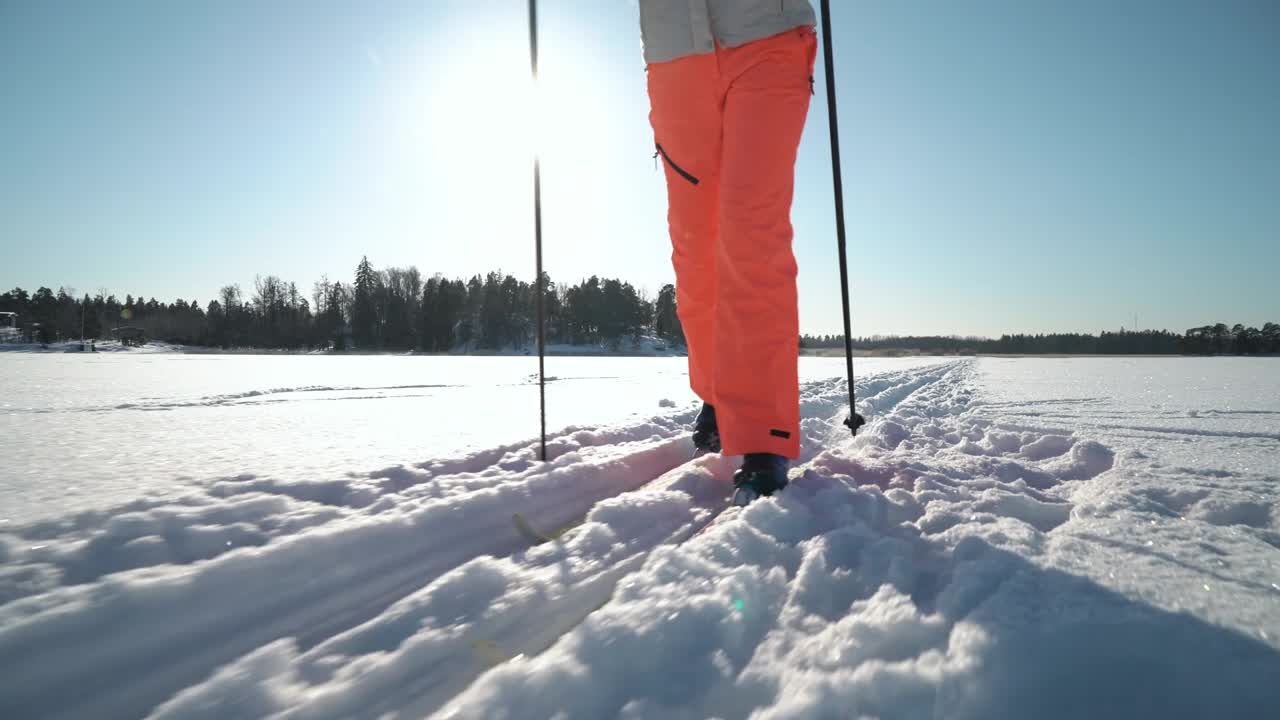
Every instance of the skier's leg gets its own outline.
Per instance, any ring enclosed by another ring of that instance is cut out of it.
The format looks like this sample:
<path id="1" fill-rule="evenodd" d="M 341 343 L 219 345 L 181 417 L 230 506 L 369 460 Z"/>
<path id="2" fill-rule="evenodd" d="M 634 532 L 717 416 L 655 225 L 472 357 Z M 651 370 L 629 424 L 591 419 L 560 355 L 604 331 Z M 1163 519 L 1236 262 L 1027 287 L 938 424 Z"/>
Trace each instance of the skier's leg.
<path id="1" fill-rule="evenodd" d="M 801 28 L 721 52 L 721 67 L 727 87 L 724 122 L 719 253 L 717 257 L 717 306 L 714 334 L 717 410 L 724 454 L 770 453 L 796 459 L 799 455 L 798 325 L 797 268 L 792 248 L 793 230 L 790 220 L 796 156 L 810 101 L 812 68 L 817 44 L 812 28 Z"/>
<path id="2" fill-rule="evenodd" d="M 669 202 L 668 221 L 673 250 L 672 260 L 676 276 L 677 309 L 689 350 L 689 370 L 692 390 L 705 402 L 715 405 L 714 347 L 713 341 L 717 279 L 715 269 L 718 226 L 722 124 L 718 69 L 714 55 L 699 55 L 648 65 L 648 84 L 651 103 L 650 121 L 654 131 L 659 160 L 665 168 Z"/>

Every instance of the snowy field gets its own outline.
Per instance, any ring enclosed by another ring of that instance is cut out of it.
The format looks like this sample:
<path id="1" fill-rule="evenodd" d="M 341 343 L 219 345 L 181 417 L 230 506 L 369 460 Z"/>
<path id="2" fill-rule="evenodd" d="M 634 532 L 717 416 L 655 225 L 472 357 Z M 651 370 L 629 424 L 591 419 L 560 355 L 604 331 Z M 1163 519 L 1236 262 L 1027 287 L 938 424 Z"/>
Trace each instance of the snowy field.
<path id="1" fill-rule="evenodd" d="M 486 357 L 182 355 L 153 344 L 142 350 L 87 355 L 78 353 L 0 353 L 0 523 L 59 517 L 75 511 L 109 508 L 137 499 L 180 494 L 211 478 L 231 478 L 262 483 L 346 482 L 348 475 L 454 457 L 529 440 L 539 428 L 536 358 Z M 611 426 L 653 416 L 665 399 L 683 411 L 693 407 L 684 358 L 612 358 L 552 357 L 547 359 L 548 428 Z M 801 370 L 806 378 L 830 378 L 844 373 L 843 360 L 805 358 Z M 932 361 L 866 361 L 859 368 L 907 367 Z"/>
<path id="2" fill-rule="evenodd" d="M 536 362 L 521 358 L 267 357 L 151 355 L 0 355 L 0 426 L 6 447 L 0 481 L 0 718 L 610 718 L 1270 718 L 1280 709 L 1280 365 L 1274 358 L 859 360 L 860 409 L 871 423 L 856 440 L 839 424 L 848 406 L 842 359 L 802 359 L 804 454 L 785 493 L 723 516 L 734 459 L 708 457 L 689 462 L 687 427 L 694 414 L 680 359 L 552 358 L 548 363 L 552 462 L 536 463 Z M 533 544 L 512 519 L 514 512 L 545 533 L 585 520 L 551 543 Z"/>

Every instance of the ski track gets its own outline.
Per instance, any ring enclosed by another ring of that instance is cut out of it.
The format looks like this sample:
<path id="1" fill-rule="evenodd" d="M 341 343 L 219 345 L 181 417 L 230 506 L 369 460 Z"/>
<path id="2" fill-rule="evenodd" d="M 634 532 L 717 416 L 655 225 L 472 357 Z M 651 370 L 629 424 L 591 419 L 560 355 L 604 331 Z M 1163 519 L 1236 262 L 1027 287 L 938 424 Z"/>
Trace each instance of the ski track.
<path id="1" fill-rule="evenodd" d="M 733 468 L 728 458 L 708 457 L 689 463 L 686 434 L 694 411 L 685 409 L 628 426 L 601 429 L 569 428 L 548 440 L 549 464 L 536 462 L 536 443 L 519 443 L 458 457 L 328 480 L 288 482 L 246 475 L 210 481 L 184 496 L 140 500 L 121 507 L 4 529 L 0 544 L 0 651 L 0 717 L 141 717 L 188 686 L 199 685 L 224 664 L 234 676 L 243 666 L 287 668 L 300 674 L 315 701 L 276 708 L 290 716 L 345 717 L 377 714 L 329 700 L 354 679 L 385 690 L 378 707 L 426 714 L 467 686 L 494 658 L 541 652 L 607 600 L 619 579 L 636 570 L 656 546 L 687 539 L 724 505 Z M 404 618 L 436 608 L 457 586 L 479 581 L 495 563 L 526 578 L 483 602 L 452 600 L 452 608 L 491 607 L 483 622 L 460 625 L 453 617 L 430 633 Z M 807 383 L 802 393 L 806 458 L 820 451 L 831 415 L 848 405 L 843 381 Z M 888 407 L 939 371 L 892 372 L 872 378 L 865 390 Z M 529 549 L 509 519 L 516 509 L 536 527 L 552 529 L 592 514 L 561 542 Z M 214 703 L 208 717 L 259 717 L 261 708 L 238 711 Z M 377 659 L 403 643 L 407 659 L 386 664 Z M 366 670 L 386 665 L 384 683 Z M 320 387 L 283 389 L 284 393 L 334 390 Z M 208 398 L 221 404 L 243 397 Z M 618 497 L 643 485 L 646 491 Z"/>
<path id="2" fill-rule="evenodd" d="M 1188 533 L 1194 518 L 1207 538 L 1217 525 L 1267 532 L 1275 524 L 1271 504 L 1231 498 L 1236 489 L 1216 488 L 1160 498 L 1177 521 L 1164 525 L 1117 498 L 1145 485 L 1115 480 L 1116 453 L 1104 444 L 1063 432 L 1008 432 L 977 402 L 973 364 L 964 363 L 874 392 L 867 398 L 878 417 L 856 441 L 834 442 L 810 460 L 801 479 L 775 500 L 759 502 L 683 545 L 657 548 L 641 568 L 621 581 L 609 601 L 540 655 L 514 659 L 486 673 L 432 717 L 491 718 L 1073 717 L 1263 717 L 1280 701 L 1274 596 L 1280 586 L 1247 581 L 1235 573 L 1207 571 L 1237 594 L 1217 595 L 1226 608 L 1243 599 L 1261 612 L 1249 634 L 1208 624 L 1179 607 L 1196 594 L 1207 568 L 1152 549 L 1154 533 Z M 1232 560 L 1280 570 L 1273 551 L 1248 540 L 1235 547 Z M 1162 577 L 1178 592 L 1153 597 L 1148 587 L 1129 587 L 1119 574 Z M 1122 548 L 1124 561 L 1103 562 L 1083 542 Z M 1159 471 L 1131 453 L 1123 459 L 1132 472 Z M 1213 601 L 1192 601 L 1201 614 L 1214 618 Z"/>
<path id="3" fill-rule="evenodd" d="M 312 502 L 290 502 L 314 489 L 223 481 L 209 487 L 213 498 L 245 492 L 245 502 L 188 509 L 191 497 L 177 505 L 144 503 L 133 512 L 81 515 L 69 522 L 76 535 L 27 550 L 27 567 L 70 582 L 106 576 L 98 582 L 60 589 L 0 607 L 0 656 L 11 671 L 0 682 L 0 717 L 80 717 L 90 708 L 98 716 L 139 717 L 175 691 L 206 676 L 211 669 L 278 637 L 295 637 L 304 648 L 367 619 L 436 576 L 480 554 L 508 554 L 524 544 L 509 521 L 511 507 L 532 506 L 527 515 L 555 523 L 566 513 L 585 512 L 592 502 L 617 493 L 686 459 L 678 422 L 670 421 L 632 429 L 653 439 L 618 444 L 616 434 L 578 431 L 553 439 L 548 450 L 556 459 L 544 466 L 533 461 L 533 446 L 479 454 L 444 467 L 381 470 L 360 482 L 335 484 L 347 488 L 345 514 Z M 206 534 L 198 549 L 216 559 L 192 565 L 190 573 L 167 572 L 164 564 Z M 225 537 L 255 532 L 264 546 L 219 553 Z M 17 535 L 50 539 L 56 527 L 44 522 Z M 556 512 L 546 512 L 529 500 L 544 494 L 560 498 Z M 105 575 L 122 565 L 140 567 L 130 574 Z M 378 481 L 402 492 L 377 496 Z M 243 594 L 256 598 L 248 607 L 231 600 Z M 60 692 L 69 682 L 83 690 L 73 695 Z M 319 524 L 302 533 L 293 532 L 311 522 Z M 150 617 L 141 628 L 130 618 Z"/>
<path id="4" fill-rule="evenodd" d="M 112 413 L 124 410 L 147 411 L 164 411 L 200 407 L 216 407 L 252 403 L 256 404 L 294 402 L 302 400 L 349 400 L 388 397 L 390 393 L 398 397 L 415 397 L 408 391 L 461 387 L 460 385 L 440 384 L 405 384 L 384 386 L 329 386 L 319 385 L 275 388 L 207 396 L 189 400 L 180 400 L 165 398 L 143 398 L 138 401 L 108 405 L 64 408 L 18 408 L 11 412 L 22 414 L 95 413 Z M 355 395 L 351 393 L 381 393 L 376 395 Z"/>
<path id="5" fill-rule="evenodd" d="M 394 711 L 398 717 L 420 717 L 433 712 L 492 665 L 540 653 L 609 601 L 619 580 L 638 569 L 656 547 L 683 542 L 704 527 L 726 503 L 731 460 L 710 456 L 678 468 L 639 491 L 598 503 L 585 523 L 564 540 L 507 558 L 474 560 L 404 600 L 378 618 L 304 653 L 289 640 L 271 646 L 222 671 L 208 683 L 182 694 L 153 717 L 222 717 L 229 710 L 218 698 L 262 695 L 263 687 L 284 686 L 278 702 L 255 708 L 252 715 L 314 718 L 377 717 Z M 816 456 L 838 426 L 847 408 L 845 383 L 824 381 L 807 385 L 802 404 L 805 458 Z M 945 368 L 880 375 L 860 389 L 870 405 L 887 410 L 947 372 Z M 252 688 L 239 687 L 249 677 Z"/>
<path id="6" fill-rule="evenodd" d="M 1277 508 L 1250 491 L 1277 478 L 1208 467 L 1170 467 L 1070 430 L 1064 407 L 1098 408 L 1082 429 L 1111 429 L 1111 438 L 1177 433 L 1275 446 L 1269 433 L 1155 427 L 1151 418 L 1107 425 L 1102 397 L 991 403 L 982 398 L 978 362 L 963 360 L 866 377 L 858 382 L 859 408 L 872 422 L 853 440 L 841 423 L 848 411 L 846 383 L 836 378 L 802 386 L 802 455 L 788 491 L 715 521 L 726 502 L 734 460 L 713 455 L 688 461 L 688 408 L 620 428 L 569 428 L 549 440 L 549 464 L 536 463 L 536 443 L 519 443 L 454 458 L 316 482 L 286 482 L 245 476 L 211 481 L 192 494 L 15 528 L 0 537 L 0 657 L 0 717 L 304 718 L 486 718 L 1077 717 L 1081 716 L 1260 717 L 1279 703 L 1280 635 Z M 557 541 L 530 548 L 510 521 L 514 510 L 545 532 L 587 518 Z M 1185 598 L 1206 579 L 1233 589 L 1188 607 Z M 1220 558 L 1216 566 L 1176 549 L 1184 538 Z M 1145 575 L 1178 592 L 1164 596 L 1125 578 Z M 1234 597 L 1256 608 L 1226 620 Z M 1242 615 L 1258 632 L 1228 630 Z"/>

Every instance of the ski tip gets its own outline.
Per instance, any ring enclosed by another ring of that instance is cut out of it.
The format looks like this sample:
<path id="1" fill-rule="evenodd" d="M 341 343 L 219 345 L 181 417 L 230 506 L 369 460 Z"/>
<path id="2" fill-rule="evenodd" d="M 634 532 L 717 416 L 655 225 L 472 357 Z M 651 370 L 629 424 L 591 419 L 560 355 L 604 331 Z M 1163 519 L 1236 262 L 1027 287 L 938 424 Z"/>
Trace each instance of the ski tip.
<path id="1" fill-rule="evenodd" d="M 512 514 L 512 520 L 517 530 L 530 544 L 539 545 L 552 542 L 554 538 L 539 532 L 527 521 L 522 514 L 517 512 Z"/>
<path id="2" fill-rule="evenodd" d="M 520 534 L 533 544 L 541 544 L 564 540 L 566 535 L 583 523 L 586 518 L 581 518 L 548 533 L 537 530 L 521 513 L 517 512 L 512 514 L 512 520 Z"/>
<path id="3" fill-rule="evenodd" d="M 482 639 L 473 641 L 471 645 L 472 650 L 479 659 L 490 667 L 496 666 L 512 660 L 512 656 L 503 651 L 497 643 L 491 640 Z"/>

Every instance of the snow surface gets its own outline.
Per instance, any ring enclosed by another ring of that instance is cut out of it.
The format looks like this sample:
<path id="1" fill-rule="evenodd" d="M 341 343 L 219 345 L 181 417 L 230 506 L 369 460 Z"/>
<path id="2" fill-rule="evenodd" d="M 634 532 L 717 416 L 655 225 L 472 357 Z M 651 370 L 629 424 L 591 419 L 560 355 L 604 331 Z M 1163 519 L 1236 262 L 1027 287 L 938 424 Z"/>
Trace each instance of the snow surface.
<path id="1" fill-rule="evenodd" d="M 141 492 L 114 506 L 82 511 L 78 501 L 52 516 L 8 510 L 37 484 L 57 484 L 58 462 L 7 486 L 0 552 L 0 717 L 311 718 L 783 718 L 1272 717 L 1280 700 L 1280 379 L 1274 359 L 859 361 L 859 408 L 871 422 L 856 440 L 839 424 L 848 409 L 842 362 L 803 362 L 803 455 L 787 491 L 712 523 L 727 499 L 734 458 L 689 460 L 688 426 L 694 415 L 678 361 L 591 358 L 557 368 L 583 412 L 606 420 L 553 433 L 546 465 L 526 438 L 504 443 L 502 419 L 479 450 L 443 440 L 428 461 L 332 474 L 291 471 L 252 454 L 236 476 L 141 480 L 139 490 L 174 486 L 162 496 Z M 150 401 L 176 406 L 158 415 L 197 429 L 189 457 L 202 462 L 220 426 L 246 424 L 283 450 L 290 432 L 252 423 L 280 408 L 248 398 L 204 405 L 178 404 L 233 394 L 278 372 L 306 388 L 306 364 L 231 364 L 232 380 L 175 356 L 148 370 L 177 379 L 180 391 Z M 65 402 L 48 386 L 18 391 L 6 437 L 46 415 L 62 418 L 43 427 L 73 444 L 87 399 Z M 536 396 L 517 381 L 489 394 L 478 380 L 464 392 L 415 402 L 453 409 L 466 397 L 492 416 Z M 107 391 L 90 379 L 81 386 L 111 425 L 131 424 L 154 414 L 111 405 L 142 387 Z M 43 355 L 17 371 L 52 383 L 88 371 Z M 515 511 L 548 532 L 588 517 L 556 542 L 531 547 L 510 519 Z M 527 367 L 510 358 L 483 359 L 490 374 L 520 379 Z M 411 400 L 390 396 L 348 402 L 349 412 L 384 410 Z M 299 423 L 320 404 L 293 397 L 278 404 Z M 377 364 L 379 387 L 396 385 L 402 365 Z M 298 443 L 332 463 L 343 451 Z M 386 440 L 389 456 L 409 449 Z"/>
<path id="2" fill-rule="evenodd" d="M 0 436 L 5 444 L 0 469 L 0 522 L 61 517 L 79 511 L 98 511 L 145 497 L 151 500 L 190 492 L 212 479 L 252 480 L 263 483 L 347 482 L 350 476 L 527 441 L 539 428 L 537 358 L 448 356 L 142 355 L 126 354 L 0 354 Z M 595 427 L 650 417 L 659 398 L 678 399 L 680 407 L 692 407 L 684 358 L 552 357 L 546 361 L 548 428 Z M 840 359 L 803 359 L 804 377 L 831 377 L 844 372 Z M 908 367 L 935 361 L 868 361 L 859 368 Z"/>

